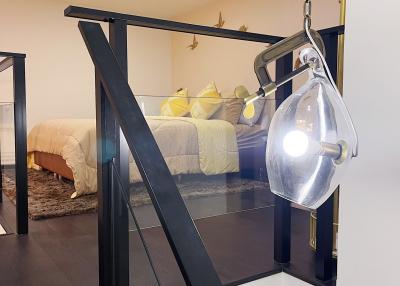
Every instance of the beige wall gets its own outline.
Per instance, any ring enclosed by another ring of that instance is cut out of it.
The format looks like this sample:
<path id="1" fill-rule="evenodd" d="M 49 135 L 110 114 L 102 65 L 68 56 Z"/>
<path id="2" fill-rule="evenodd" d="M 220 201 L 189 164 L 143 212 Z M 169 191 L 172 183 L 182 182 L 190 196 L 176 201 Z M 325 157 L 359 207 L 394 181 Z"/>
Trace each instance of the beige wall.
<path id="1" fill-rule="evenodd" d="M 77 26 L 78 20 L 64 17 L 62 12 L 70 4 L 82 4 L 83 1 L 67 0 L 37 0 L 33 1 L 21 0 L 0 0 L 0 50 L 27 53 L 26 69 L 27 85 L 27 110 L 28 128 L 43 120 L 51 118 L 83 118 L 94 117 L 94 71 L 92 63 Z M 136 94 L 164 94 L 171 92 L 171 45 L 169 33 L 160 31 L 129 27 L 129 80 Z M 3 87 L 0 91 L 5 96 L 10 94 L 9 78 L 1 76 L 0 81 Z M 88 6 L 97 8 L 96 1 L 86 1 Z M 102 25 L 106 30 L 108 25 Z M 100 0 L 101 8 L 104 3 Z"/>
<path id="2" fill-rule="evenodd" d="M 210 81 L 214 80 L 221 91 L 232 91 L 237 85 L 242 84 L 255 91 L 258 87 L 257 80 L 253 70 L 254 57 L 264 49 L 265 45 L 258 43 L 253 43 L 202 36 L 198 36 L 199 44 L 198 48 L 192 51 L 186 48 L 192 41 L 192 35 L 174 33 L 172 38 L 173 66 L 173 88 L 188 87 L 193 96 Z M 304 1 L 300 0 L 220 0 L 181 16 L 177 20 L 211 26 L 217 23 L 219 11 L 222 11 L 223 17 L 226 21 L 224 28 L 237 29 L 244 24 L 249 27 L 249 32 L 288 36 L 302 29 L 303 5 Z M 325 0 L 321 1 L 313 1 L 313 28 L 319 29 L 339 24 L 339 5 L 338 0 Z"/>

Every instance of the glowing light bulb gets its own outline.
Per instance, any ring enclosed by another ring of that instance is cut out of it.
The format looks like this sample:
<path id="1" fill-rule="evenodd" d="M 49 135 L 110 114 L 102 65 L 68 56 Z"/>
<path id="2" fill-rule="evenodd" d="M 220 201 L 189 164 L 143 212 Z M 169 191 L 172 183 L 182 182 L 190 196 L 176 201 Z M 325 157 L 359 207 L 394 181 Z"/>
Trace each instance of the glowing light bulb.
<path id="1" fill-rule="evenodd" d="M 286 135 L 283 140 L 283 148 L 285 152 L 289 155 L 293 157 L 299 157 L 305 154 L 309 146 L 309 141 L 307 136 L 304 132 L 296 130 L 297 131 L 292 131 L 287 134 Z"/>

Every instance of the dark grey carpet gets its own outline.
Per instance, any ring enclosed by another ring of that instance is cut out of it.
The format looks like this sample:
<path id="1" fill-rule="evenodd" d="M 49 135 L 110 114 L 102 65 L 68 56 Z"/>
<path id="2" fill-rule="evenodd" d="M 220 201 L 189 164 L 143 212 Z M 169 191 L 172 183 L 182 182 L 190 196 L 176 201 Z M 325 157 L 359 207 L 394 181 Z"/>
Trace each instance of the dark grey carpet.
<path id="1" fill-rule="evenodd" d="M 29 198 L 29 217 L 34 220 L 63 216 L 95 212 L 97 208 L 97 198 L 96 194 L 87 195 L 74 199 L 70 198 L 71 194 L 75 191 L 73 183 L 69 181 L 60 181 L 53 177 L 51 172 L 28 170 L 29 184 L 28 192 Z M 213 176 L 192 176 L 186 177 L 177 183 L 179 189 L 184 199 L 191 199 L 200 197 L 222 195 L 226 194 L 253 191 L 259 191 L 269 189 L 268 184 L 261 182 L 237 177 Z M 131 185 L 131 202 L 133 206 L 139 206 L 152 203 L 142 182 Z M 8 198 L 15 204 L 15 182 L 13 174 L 7 171 L 3 173 L 3 191 Z"/>

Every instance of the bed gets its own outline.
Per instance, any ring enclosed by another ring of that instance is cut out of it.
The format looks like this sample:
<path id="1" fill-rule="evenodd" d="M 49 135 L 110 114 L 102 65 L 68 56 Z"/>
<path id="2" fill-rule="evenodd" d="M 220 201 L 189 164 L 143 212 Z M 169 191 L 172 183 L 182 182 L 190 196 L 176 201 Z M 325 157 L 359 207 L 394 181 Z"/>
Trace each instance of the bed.
<path id="1" fill-rule="evenodd" d="M 263 168 L 264 160 L 260 163 L 253 159 L 264 158 L 268 126 L 273 108 L 270 104 L 265 104 L 262 116 L 255 126 L 243 124 L 232 124 L 226 120 L 212 119 L 205 120 L 186 117 L 147 116 L 146 120 L 157 142 L 172 175 L 188 175 L 192 174 L 215 175 L 233 173 L 238 173 L 242 170 L 258 173 Z M 97 192 L 96 132 L 94 119 L 58 119 L 43 122 L 35 126 L 31 131 L 28 138 L 29 167 L 48 170 L 74 182 L 76 192 L 71 196 L 74 197 Z M 137 167 L 131 155 L 129 165 L 129 175 L 131 183 L 140 182 L 141 178 Z"/>

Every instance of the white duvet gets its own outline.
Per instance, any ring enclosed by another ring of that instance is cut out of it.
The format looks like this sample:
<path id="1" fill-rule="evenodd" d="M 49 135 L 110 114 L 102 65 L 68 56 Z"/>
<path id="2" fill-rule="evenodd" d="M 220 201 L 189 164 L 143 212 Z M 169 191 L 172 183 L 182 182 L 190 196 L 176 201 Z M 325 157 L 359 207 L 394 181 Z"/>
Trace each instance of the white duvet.
<path id="1" fill-rule="evenodd" d="M 239 171 L 239 160 L 235 129 L 229 122 L 221 120 L 206 120 L 181 117 L 158 117 L 151 116 L 146 119 L 170 170 L 173 175 L 184 174 L 197 174 L 202 173 L 206 175 L 220 174 Z M 58 120 L 50 120 L 37 125 L 33 128 L 28 137 L 28 152 L 32 157 L 32 152 L 36 151 L 49 153 L 62 156 L 73 173 L 76 192 L 73 197 L 96 192 L 97 188 L 96 167 L 96 137 L 95 120 L 89 119 L 62 119 Z M 142 181 L 140 175 L 132 157 L 129 166 L 130 182 Z"/>

